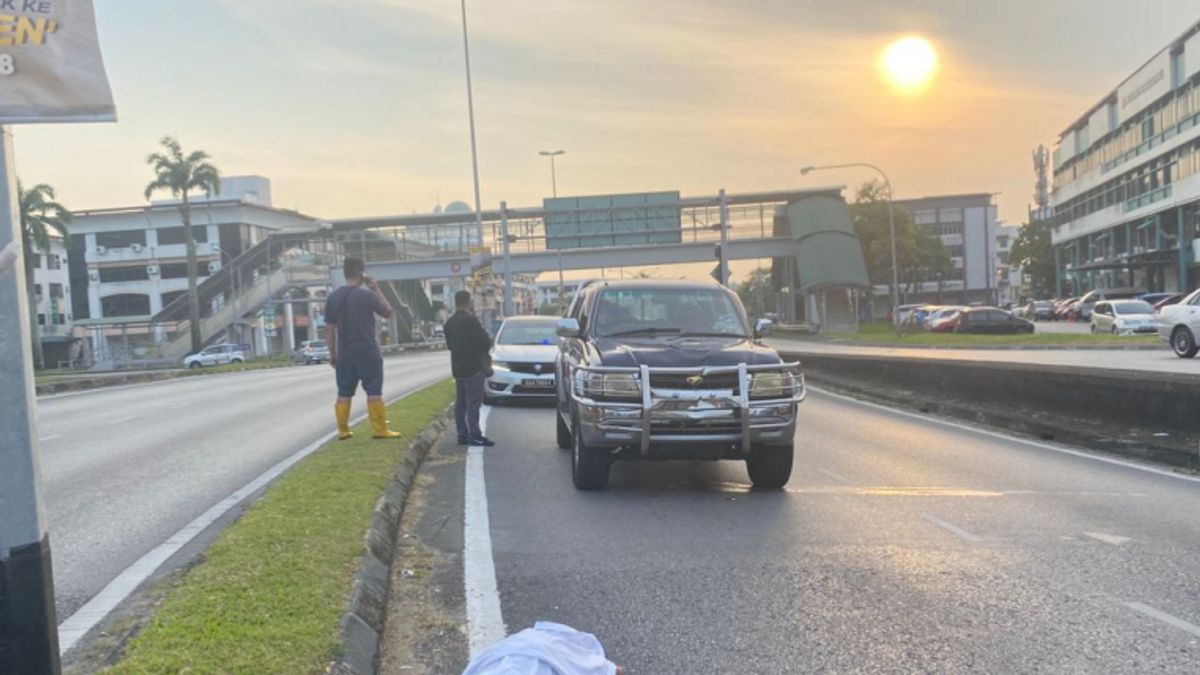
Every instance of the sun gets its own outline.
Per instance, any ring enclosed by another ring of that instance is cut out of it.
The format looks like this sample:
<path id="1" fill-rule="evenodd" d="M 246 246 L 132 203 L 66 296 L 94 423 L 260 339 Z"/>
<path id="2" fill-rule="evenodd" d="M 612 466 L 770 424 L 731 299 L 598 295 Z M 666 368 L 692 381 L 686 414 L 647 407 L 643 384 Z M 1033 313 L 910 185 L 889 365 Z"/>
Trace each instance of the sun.
<path id="1" fill-rule="evenodd" d="M 932 78 L 938 66 L 938 55 L 929 41 L 920 37 L 905 37 L 888 45 L 883 52 L 880 59 L 881 68 L 888 81 L 899 89 L 912 91 L 922 89 Z"/>

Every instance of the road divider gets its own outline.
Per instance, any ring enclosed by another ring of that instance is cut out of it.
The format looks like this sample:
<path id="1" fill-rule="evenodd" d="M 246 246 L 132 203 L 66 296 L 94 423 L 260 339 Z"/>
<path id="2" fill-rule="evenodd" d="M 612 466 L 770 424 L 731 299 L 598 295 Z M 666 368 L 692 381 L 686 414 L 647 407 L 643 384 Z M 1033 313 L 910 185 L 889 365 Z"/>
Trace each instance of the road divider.
<path id="1" fill-rule="evenodd" d="M 786 360 L 801 360 L 806 377 L 817 386 L 891 406 L 977 423 L 1032 437 L 1193 469 L 1200 466 L 1200 375 L 996 362 L 967 361 L 962 359 L 823 353 L 791 349 L 783 353 Z"/>
<path id="2" fill-rule="evenodd" d="M 162 583 L 164 596 L 152 619 L 105 661 L 117 660 L 110 673 L 173 672 L 326 672 L 367 672 L 335 668 L 349 661 L 361 667 L 363 648 L 370 649 L 370 635 L 383 625 L 380 598 L 386 599 L 391 550 L 408 487 L 436 432 L 427 429 L 443 418 L 454 392 L 452 382 L 445 381 L 409 395 L 388 408 L 389 426 L 403 435 L 396 441 L 373 440 L 367 424 L 359 424 L 354 439 L 330 442 L 295 465 L 268 488 L 264 495 L 218 538 L 195 567 Z M 365 539 L 362 527 L 371 523 Z"/>

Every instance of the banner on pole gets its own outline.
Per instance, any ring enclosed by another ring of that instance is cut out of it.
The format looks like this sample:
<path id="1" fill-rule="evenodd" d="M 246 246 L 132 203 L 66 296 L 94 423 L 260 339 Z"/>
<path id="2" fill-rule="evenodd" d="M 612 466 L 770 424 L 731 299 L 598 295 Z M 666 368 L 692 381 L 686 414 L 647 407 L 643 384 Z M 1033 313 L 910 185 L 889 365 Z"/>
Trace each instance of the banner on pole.
<path id="1" fill-rule="evenodd" d="M 107 122 L 116 120 L 115 106 L 101 55 L 92 0 L 0 0 L 0 124 L 67 122 Z"/>

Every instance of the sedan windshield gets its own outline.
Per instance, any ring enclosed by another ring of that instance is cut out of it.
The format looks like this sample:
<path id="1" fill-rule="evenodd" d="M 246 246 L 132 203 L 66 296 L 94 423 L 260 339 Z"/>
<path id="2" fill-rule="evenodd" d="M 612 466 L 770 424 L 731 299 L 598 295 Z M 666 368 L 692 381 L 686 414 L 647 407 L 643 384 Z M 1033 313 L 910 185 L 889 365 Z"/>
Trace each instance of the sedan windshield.
<path id="1" fill-rule="evenodd" d="M 637 289 L 611 289 L 604 291 L 600 298 L 594 321 L 597 335 L 604 336 L 667 333 L 684 335 L 745 337 L 748 332 L 743 318 L 734 302 L 727 293 L 719 289 L 671 288 L 641 288 Z"/>
<path id="2" fill-rule="evenodd" d="M 1136 314 L 1152 314 L 1154 310 L 1150 304 L 1140 301 L 1130 302 L 1113 303 L 1117 314 L 1125 315 Z"/>
<path id="3" fill-rule="evenodd" d="M 507 323 L 503 325 L 497 340 L 497 344 L 514 345 L 552 345 L 557 343 L 556 324 L 551 322 L 526 323 Z"/>

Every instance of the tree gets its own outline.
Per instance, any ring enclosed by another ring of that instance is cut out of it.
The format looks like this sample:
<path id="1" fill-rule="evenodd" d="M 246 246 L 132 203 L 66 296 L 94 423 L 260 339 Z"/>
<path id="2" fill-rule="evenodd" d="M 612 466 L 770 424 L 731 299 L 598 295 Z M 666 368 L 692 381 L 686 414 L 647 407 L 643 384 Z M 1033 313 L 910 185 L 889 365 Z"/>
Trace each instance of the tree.
<path id="1" fill-rule="evenodd" d="M 189 193 L 193 191 L 202 191 L 209 197 L 220 192 L 220 176 L 218 171 L 209 161 L 209 156 L 203 151 L 197 150 L 185 156 L 178 139 L 167 135 L 160 142 L 166 153 L 154 152 L 147 157 L 147 162 L 155 171 L 155 179 L 146 187 L 145 196 L 148 201 L 156 191 L 165 190 L 180 201 L 179 209 L 185 234 L 188 284 L 189 322 L 193 353 L 200 351 L 203 346 L 200 322 L 200 311 L 197 278 L 196 246 L 191 224 Z"/>
<path id="2" fill-rule="evenodd" d="M 1056 268 L 1051 233 L 1052 227 L 1050 221 L 1040 220 L 1033 220 L 1021 226 L 1020 231 L 1012 246 L 1009 259 L 1011 264 L 1020 266 L 1023 273 L 1029 276 L 1032 292 L 1035 296 L 1044 298 L 1053 296 L 1056 292 Z"/>
<path id="3" fill-rule="evenodd" d="M 891 230 L 889 220 L 889 197 L 887 185 L 876 179 L 859 187 L 850 210 L 862 249 L 871 285 L 885 285 L 892 289 L 892 277 Z M 916 228 L 910 214 L 897 208 L 894 212 L 896 236 L 897 260 L 900 279 L 911 278 L 917 245 L 915 232 Z"/>
<path id="4" fill-rule="evenodd" d="M 767 313 L 774 312 L 777 306 L 776 292 L 772 283 L 772 276 L 771 269 L 759 267 L 751 271 L 735 288 L 750 317 L 760 317 Z"/>
<path id="5" fill-rule="evenodd" d="M 38 184 L 27 190 L 18 180 L 18 196 L 22 243 L 22 250 L 26 252 L 24 262 L 31 317 L 31 339 L 33 360 L 37 368 L 45 368 L 38 323 L 33 261 L 31 253 L 35 248 L 45 255 L 50 255 L 52 234 L 57 233 L 66 242 L 68 238 L 68 225 L 71 220 L 71 214 L 64 206 L 57 202 L 55 190 L 48 184 Z"/>

